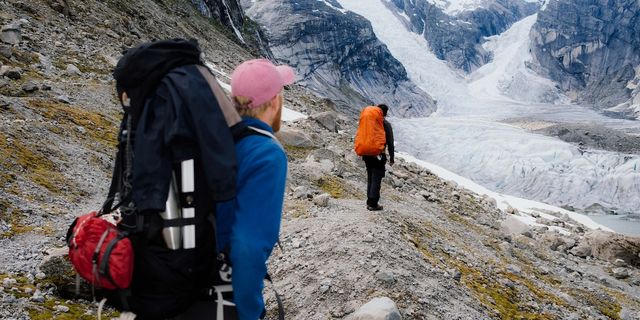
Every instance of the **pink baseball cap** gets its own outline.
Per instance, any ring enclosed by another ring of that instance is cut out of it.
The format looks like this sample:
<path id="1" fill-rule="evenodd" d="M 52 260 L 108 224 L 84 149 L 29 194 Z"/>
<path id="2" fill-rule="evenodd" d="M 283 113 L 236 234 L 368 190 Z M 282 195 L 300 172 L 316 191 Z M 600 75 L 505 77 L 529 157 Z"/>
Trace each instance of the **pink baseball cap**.
<path id="1" fill-rule="evenodd" d="M 253 108 L 257 107 L 271 100 L 282 90 L 284 86 L 292 84 L 295 80 L 295 74 L 291 67 L 284 65 L 276 66 L 267 59 L 256 59 L 246 61 L 239 65 L 233 72 L 231 78 L 231 94 L 233 97 L 240 96 L 252 99 L 248 107 Z"/>

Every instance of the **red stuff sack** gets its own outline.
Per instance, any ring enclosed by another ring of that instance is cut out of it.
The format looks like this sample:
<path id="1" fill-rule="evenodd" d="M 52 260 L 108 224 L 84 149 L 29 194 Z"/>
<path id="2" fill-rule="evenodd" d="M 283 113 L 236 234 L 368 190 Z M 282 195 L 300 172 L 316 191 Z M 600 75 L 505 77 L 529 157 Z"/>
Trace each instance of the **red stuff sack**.
<path id="1" fill-rule="evenodd" d="M 118 230 L 115 224 L 106 220 L 106 216 L 100 216 L 94 211 L 75 219 L 67 233 L 67 241 L 69 248 L 69 258 L 74 268 L 79 275 L 94 286 L 109 289 L 123 289 L 128 288 L 131 282 L 133 273 L 134 254 L 131 242 L 122 231 Z"/>

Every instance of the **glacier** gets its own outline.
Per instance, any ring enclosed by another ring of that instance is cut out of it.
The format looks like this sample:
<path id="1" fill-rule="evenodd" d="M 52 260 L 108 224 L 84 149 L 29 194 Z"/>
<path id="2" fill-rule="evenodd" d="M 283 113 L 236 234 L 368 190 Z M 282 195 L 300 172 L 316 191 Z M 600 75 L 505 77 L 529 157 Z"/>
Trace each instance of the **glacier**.
<path id="1" fill-rule="evenodd" d="M 404 65 L 410 79 L 438 101 L 438 110 L 429 117 L 412 119 L 392 118 L 398 150 L 470 179 L 493 191 L 544 202 L 555 206 L 570 205 L 577 208 L 584 208 L 596 203 L 627 213 L 640 213 L 640 157 L 636 155 L 581 148 L 553 137 L 536 134 L 517 124 L 519 118 L 524 123 L 594 123 L 633 134 L 640 134 L 640 122 L 606 117 L 592 110 L 568 103 L 552 82 L 539 76 L 528 67 L 531 57 L 529 50 L 529 32 L 536 19 L 535 15 L 525 18 L 500 35 L 487 39 L 485 49 L 493 53 L 494 60 L 467 76 L 449 67 L 446 62 L 436 58 L 425 39 L 407 29 L 385 5 L 384 1 L 337 0 L 342 7 L 364 17 L 370 21 L 377 37 L 386 44 L 392 55 Z"/>

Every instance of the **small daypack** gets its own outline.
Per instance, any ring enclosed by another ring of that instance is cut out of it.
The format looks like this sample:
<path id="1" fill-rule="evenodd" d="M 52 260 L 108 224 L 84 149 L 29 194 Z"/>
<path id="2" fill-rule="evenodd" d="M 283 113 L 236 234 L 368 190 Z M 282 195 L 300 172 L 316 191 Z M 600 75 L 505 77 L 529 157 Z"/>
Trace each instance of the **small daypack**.
<path id="1" fill-rule="evenodd" d="M 354 144 L 354 148 L 357 155 L 362 156 L 376 156 L 383 153 L 386 141 L 383 120 L 384 122 L 383 110 L 376 106 L 368 106 L 361 111 L 358 129 L 357 130 Z"/>
<path id="2" fill-rule="evenodd" d="M 68 231 L 67 238 L 69 249 L 69 258 L 79 276 L 90 282 L 94 288 L 117 289 L 127 289 L 132 281 L 134 257 L 131 241 L 126 237 L 126 233 L 119 230 L 111 216 L 101 215 L 94 211 L 75 219 Z"/>

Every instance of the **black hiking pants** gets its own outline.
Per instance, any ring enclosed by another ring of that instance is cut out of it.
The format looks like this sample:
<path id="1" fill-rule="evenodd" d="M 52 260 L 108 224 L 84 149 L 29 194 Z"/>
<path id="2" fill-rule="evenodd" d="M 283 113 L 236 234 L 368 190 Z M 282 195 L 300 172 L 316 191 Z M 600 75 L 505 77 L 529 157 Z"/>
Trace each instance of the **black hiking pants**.
<path id="1" fill-rule="evenodd" d="M 380 195 L 381 183 L 382 179 L 385 175 L 386 155 L 383 154 L 378 156 L 364 156 L 362 157 L 365 163 L 367 171 L 367 206 L 377 207 L 380 199 Z"/>

